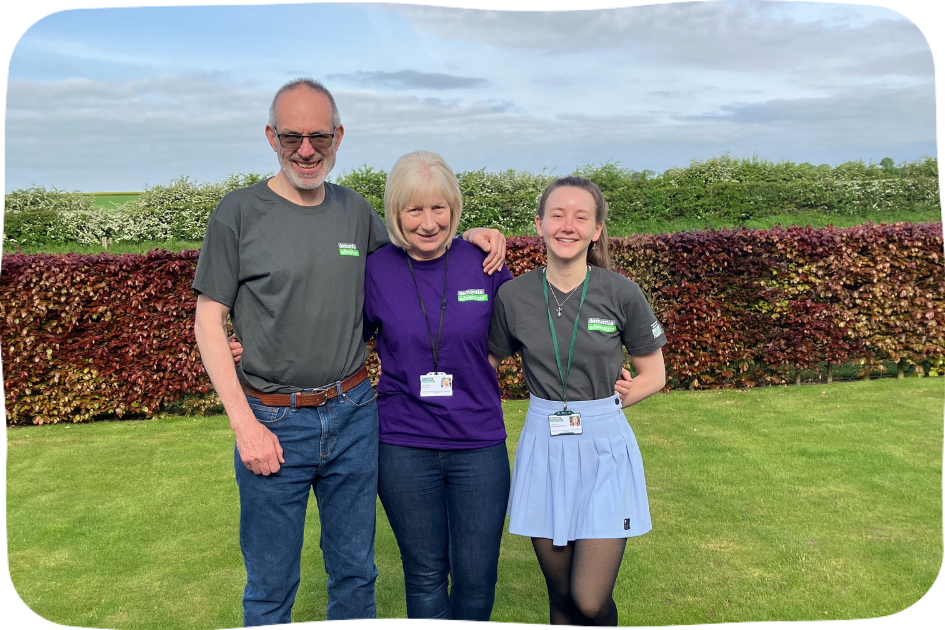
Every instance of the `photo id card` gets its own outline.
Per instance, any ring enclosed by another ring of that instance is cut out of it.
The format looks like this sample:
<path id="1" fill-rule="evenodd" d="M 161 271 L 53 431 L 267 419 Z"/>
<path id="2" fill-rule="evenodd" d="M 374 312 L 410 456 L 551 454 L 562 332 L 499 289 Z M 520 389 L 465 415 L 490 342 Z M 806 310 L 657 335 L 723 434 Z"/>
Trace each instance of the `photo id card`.
<path id="1" fill-rule="evenodd" d="M 551 435 L 581 434 L 583 431 L 581 423 L 581 417 L 579 413 L 562 410 L 549 415 L 550 427 Z"/>
<path id="2" fill-rule="evenodd" d="M 420 393 L 421 397 L 443 396 L 452 396 L 453 390 L 453 375 L 440 372 L 431 372 L 420 376 Z"/>

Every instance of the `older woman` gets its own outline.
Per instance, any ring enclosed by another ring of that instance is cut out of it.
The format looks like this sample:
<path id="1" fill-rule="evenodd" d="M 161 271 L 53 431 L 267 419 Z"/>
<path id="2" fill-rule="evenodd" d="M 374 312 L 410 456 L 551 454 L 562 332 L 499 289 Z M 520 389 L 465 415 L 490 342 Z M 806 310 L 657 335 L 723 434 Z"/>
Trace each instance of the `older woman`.
<path id="1" fill-rule="evenodd" d="M 405 580 L 408 617 L 489 620 L 494 600 L 499 550 L 510 484 L 506 439 L 496 374 L 489 362 L 488 333 L 497 288 L 512 277 L 506 267 L 490 277 L 483 272 L 483 252 L 455 237 L 463 202 L 455 174 L 439 155 L 421 150 L 403 156 L 390 171 L 385 192 L 385 217 L 392 243 L 368 258 L 365 287 L 365 335 L 377 329 L 377 350 L 383 367 L 377 390 L 380 431 L 378 492 L 401 551 Z"/>

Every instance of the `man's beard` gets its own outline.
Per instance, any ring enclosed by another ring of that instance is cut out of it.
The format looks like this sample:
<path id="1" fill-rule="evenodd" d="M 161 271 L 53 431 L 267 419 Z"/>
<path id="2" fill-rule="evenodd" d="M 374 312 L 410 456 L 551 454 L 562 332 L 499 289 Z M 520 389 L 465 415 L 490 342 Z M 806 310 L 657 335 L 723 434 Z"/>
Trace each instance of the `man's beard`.
<path id="1" fill-rule="evenodd" d="M 321 167 L 318 172 L 318 175 L 309 177 L 300 176 L 293 168 L 291 158 L 294 154 L 287 156 L 280 152 L 279 157 L 280 166 L 283 172 L 295 188 L 306 190 L 312 190 L 317 188 L 322 185 L 327 176 L 333 168 L 335 164 L 335 153 L 333 150 L 324 154 L 318 153 L 312 157 L 318 156 L 322 158 Z"/>

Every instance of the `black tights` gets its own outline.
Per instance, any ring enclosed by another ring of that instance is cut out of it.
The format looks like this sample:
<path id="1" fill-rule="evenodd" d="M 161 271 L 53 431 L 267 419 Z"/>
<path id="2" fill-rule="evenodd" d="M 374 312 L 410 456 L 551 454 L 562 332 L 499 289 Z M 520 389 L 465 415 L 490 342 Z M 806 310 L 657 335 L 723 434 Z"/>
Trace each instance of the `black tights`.
<path id="1" fill-rule="evenodd" d="M 551 539 L 532 538 L 533 546 L 547 584 L 550 608 L 550 624 L 559 625 L 616 626 L 618 618 L 617 610 L 613 597 L 613 591 L 625 548 L 626 539 L 584 539 L 568 542 L 566 546 L 553 546 Z"/>

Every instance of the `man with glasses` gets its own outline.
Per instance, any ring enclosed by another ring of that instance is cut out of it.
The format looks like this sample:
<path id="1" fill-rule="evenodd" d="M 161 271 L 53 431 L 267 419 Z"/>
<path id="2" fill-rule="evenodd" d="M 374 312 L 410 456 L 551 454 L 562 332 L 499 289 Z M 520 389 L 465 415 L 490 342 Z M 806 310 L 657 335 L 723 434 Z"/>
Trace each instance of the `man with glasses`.
<path id="1" fill-rule="evenodd" d="M 317 81 L 303 78 L 283 85 L 273 99 L 265 133 L 280 162 L 281 172 L 268 180 L 227 194 L 210 218 L 192 286 L 198 295 L 194 330 L 203 362 L 225 409 L 236 437 L 235 466 L 240 498 L 240 542 L 248 578 L 243 598 L 244 626 L 289 622 L 299 581 L 305 517 L 310 488 L 315 491 L 321 526 L 320 544 L 328 577 L 327 619 L 376 617 L 374 548 L 378 429 L 375 395 L 364 366 L 367 353 L 361 337 L 365 258 L 388 242 L 386 227 L 367 201 L 353 190 L 326 182 L 345 131 L 331 93 Z M 491 271 L 502 267 L 505 241 L 496 230 L 472 230 L 463 235 L 489 253 L 483 267 Z M 240 364 L 235 366 L 226 340 L 226 321 L 231 313 L 234 332 L 244 345 Z"/>

